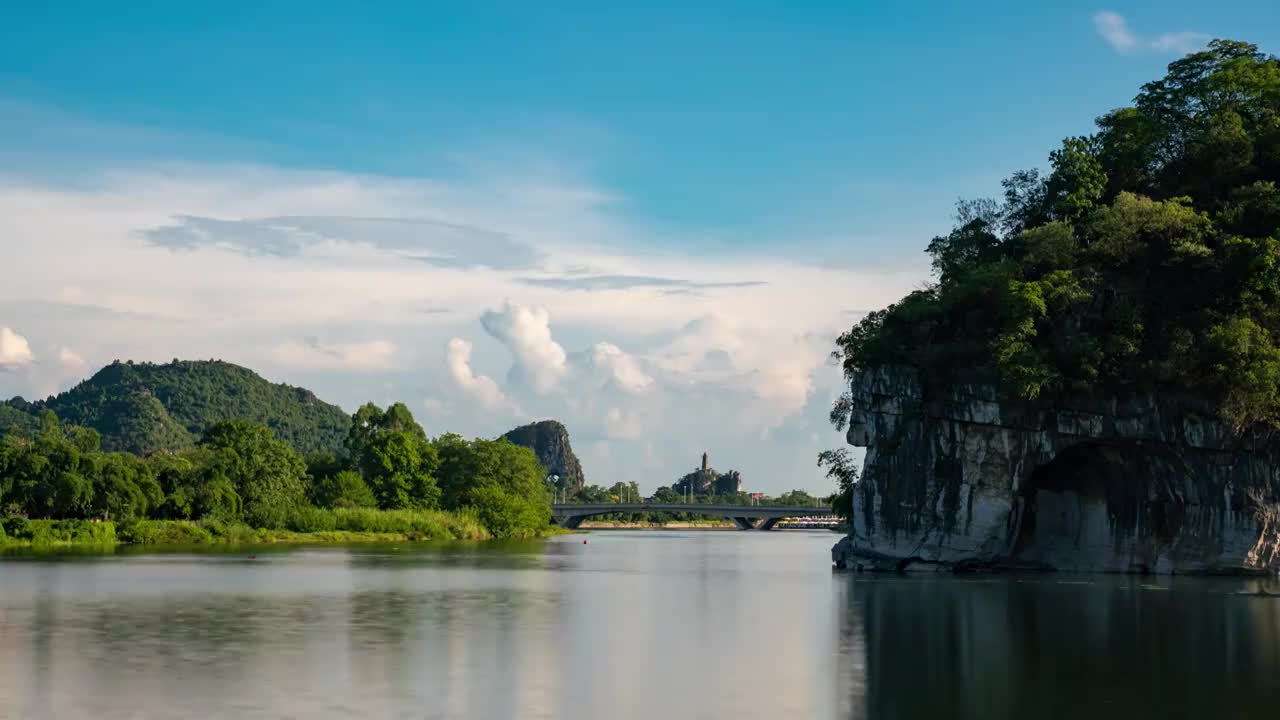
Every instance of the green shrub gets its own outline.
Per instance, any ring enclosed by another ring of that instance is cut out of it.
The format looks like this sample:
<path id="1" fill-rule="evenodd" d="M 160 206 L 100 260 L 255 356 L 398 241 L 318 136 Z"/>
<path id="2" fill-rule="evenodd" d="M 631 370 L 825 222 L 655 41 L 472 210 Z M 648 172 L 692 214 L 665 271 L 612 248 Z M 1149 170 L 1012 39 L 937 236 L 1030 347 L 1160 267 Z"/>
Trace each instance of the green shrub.
<path id="1" fill-rule="evenodd" d="M 483 525 L 493 536 L 501 538 L 515 538 L 534 537 L 540 534 L 549 524 L 549 508 L 545 502 L 539 504 L 524 497 L 505 492 L 499 488 L 490 486 L 471 490 L 471 504 L 476 516 Z"/>
<path id="2" fill-rule="evenodd" d="M 29 520 L 25 518 L 8 518 L 2 524 L 6 535 L 14 540 L 28 542 L 33 545 L 42 546 L 65 544 L 81 544 L 110 545 L 118 542 L 115 524 L 111 522 L 100 522 L 85 520 Z"/>
<path id="3" fill-rule="evenodd" d="M 260 532 L 240 522 L 229 522 L 214 518 L 199 521 L 198 525 L 207 530 L 216 541 L 234 544 L 250 544 L 260 541 Z"/>
<path id="4" fill-rule="evenodd" d="M 4 520 L 2 525 L 8 536 L 18 540 L 30 540 L 31 536 L 30 521 L 22 517 L 11 517 Z"/>
<path id="5" fill-rule="evenodd" d="M 318 479 L 312 487 L 312 497 L 317 507 L 338 508 L 376 507 L 377 501 L 372 491 L 359 473 L 347 469 L 332 476 Z"/>
<path id="6" fill-rule="evenodd" d="M 329 532 L 337 529 L 337 521 L 333 511 L 314 507 L 300 507 L 291 512 L 285 523 L 285 529 L 303 533 Z"/>
<path id="7" fill-rule="evenodd" d="M 473 515 L 431 510 L 397 510 L 385 511 L 363 508 L 329 510 L 334 518 L 336 530 L 359 533 L 378 533 L 403 535 L 411 540 L 480 539 L 488 538 L 489 534 Z"/>
<path id="8" fill-rule="evenodd" d="M 197 523 L 188 521 L 139 520 L 122 524 L 118 531 L 120 541 L 132 544 L 166 544 L 183 545 L 206 544 L 215 540 L 211 532 Z"/>

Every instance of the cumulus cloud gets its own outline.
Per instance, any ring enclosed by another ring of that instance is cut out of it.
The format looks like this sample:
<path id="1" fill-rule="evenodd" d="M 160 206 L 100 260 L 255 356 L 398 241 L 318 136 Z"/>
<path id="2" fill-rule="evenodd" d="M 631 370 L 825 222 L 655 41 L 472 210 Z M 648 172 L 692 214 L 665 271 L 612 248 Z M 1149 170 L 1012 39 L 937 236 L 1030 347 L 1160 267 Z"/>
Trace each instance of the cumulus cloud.
<path id="1" fill-rule="evenodd" d="M 1126 18 L 1118 13 L 1107 11 L 1100 11 L 1094 15 L 1093 20 L 1096 31 L 1114 50 L 1125 53 L 1148 50 L 1186 53 L 1203 46 L 1210 38 L 1207 34 L 1192 32 L 1171 32 L 1149 37 L 1139 35 L 1132 31 Z"/>
<path id="2" fill-rule="evenodd" d="M 32 364 L 34 357 L 27 339 L 10 328 L 0 326 L 0 370 L 15 370 L 28 367 Z"/>
<path id="3" fill-rule="evenodd" d="M 821 365 L 833 337 L 851 322 L 841 309 L 881 307 L 911 290 L 928 272 L 822 266 L 790 245 L 785 255 L 684 252 L 702 246 L 696 230 L 664 229 L 665 238 L 607 208 L 612 195 L 571 174 L 525 175 L 505 165 L 499 175 L 414 179 L 193 163 L 157 170 L 133 166 L 77 170 L 77 184 L 62 184 L 46 176 L 0 176 L 0 236 L 16 238 L 8 263 L 0 263 L 0 317 L 29 334 L 30 370 L 0 374 L 0 395 L 46 393 L 42 375 L 57 370 L 64 343 L 82 358 L 152 360 L 217 357 L 266 372 L 272 380 L 304 384 L 325 399 L 352 408 L 368 400 L 412 402 L 431 418 L 431 429 L 492 437 L 527 419 L 557 418 L 569 425 L 575 444 L 601 451 L 585 461 L 589 480 L 635 479 L 647 488 L 670 482 L 709 450 L 721 468 L 740 468 L 753 488 L 782 492 L 803 477 L 824 488 L 813 462 L 812 434 L 824 432 L 826 397 L 838 395 L 839 372 Z M 474 341 L 461 364 L 450 360 L 450 337 Z M 443 349 L 428 366 L 411 366 L 414 349 Z M 473 338 L 476 317 L 500 346 Z M 819 370 L 832 376 L 831 386 L 808 384 Z M 510 355 L 512 373 L 493 371 Z M 795 409 L 808 386 L 808 405 Z M 501 297 L 515 304 L 493 309 Z"/>
<path id="4" fill-rule="evenodd" d="M 524 306 L 506 302 L 501 309 L 486 311 L 481 317 L 481 324 L 485 331 L 507 347 L 513 358 L 511 380 L 518 384 L 527 384 L 538 394 L 546 394 L 554 390 L 567 371 L 567 357 L 565 351 L 552 337 L 549 312 L 545 308 Z"/>
<path id="5" fill-rule="evenodd" d="M 753 429 L 763 429 L 776 425 L 803 408 L 812 390 L 814 374 L 823 366 L 834 333 L 799 333 L 763 327 L 726 314 L 707 314 L 685 324 L 652 353 L 651 362 L 665 371 L 668 377 L 685 386 L 714 386 L 748 391 L 754 400 L 738 418 L 744 425 Z"/>
<path id="6" fill-rule="evenodd" d="M 470 364 L 473 347 L 471 343 L 461 338 L 452 338 L 446 346 L 446 366 L 452 380 L 467 395 L 477 400 L 487 409 L 493 410 L 509 405 L 510 401 L 499 388 L 494 380 L 487 376 L 475 373 Z M 439 399 L 429 398 L 425 402 L 429 410 L 439 411 L 444 405 Z"/>
<path id="7" fill-rule="evenodd" d="M 596 388 L 613 387 L 627 394 L 640 394 L 650 389 L 654 384 L 654 380 L 641 367 L 640 361 L 617 346 L 609 342 L 598 342 L 588 351 L 575 354 L 572 364 L 582 370 L 586 377 L 591 379 Z"/>
<path id="8" fill-rule="evenodd" d="M 286 341 L 274 347 L 271 354 L 274 361 L 282 366 L 304 369 L 340 369 L 362 371 L 387 370 L 394 367 L 398 348 L 394 343 L 386 340 L 375 340 L 360 342 L 326 344 L 315 338 L 306 338 L 301 341 Z"/>

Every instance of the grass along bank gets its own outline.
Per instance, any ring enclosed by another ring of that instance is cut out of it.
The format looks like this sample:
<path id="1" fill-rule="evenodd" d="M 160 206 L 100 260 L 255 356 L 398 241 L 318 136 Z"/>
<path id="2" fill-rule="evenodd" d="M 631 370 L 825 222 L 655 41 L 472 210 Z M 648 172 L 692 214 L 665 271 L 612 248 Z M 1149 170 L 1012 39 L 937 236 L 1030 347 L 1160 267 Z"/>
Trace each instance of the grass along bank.
<path id="1" fill-rule="evenodd" d="M 124 522 L 77 520 L 33 520 L 17 517 L 0 520 L 0 547 L 48 547 L 71 546 L 240 544 L 398 542 L 465 540 L 469 541 L 488 540 L 494 537 L 475 511 L 398 510 L 301 508 L 290 515 L 280 528 L 253 528 L 242 523 L 208 518 L 200 520 L 136 520 Z M 548 526 L 545 532 L 527 533 L 524 537 L 558 534 L 565 531 Z"/>

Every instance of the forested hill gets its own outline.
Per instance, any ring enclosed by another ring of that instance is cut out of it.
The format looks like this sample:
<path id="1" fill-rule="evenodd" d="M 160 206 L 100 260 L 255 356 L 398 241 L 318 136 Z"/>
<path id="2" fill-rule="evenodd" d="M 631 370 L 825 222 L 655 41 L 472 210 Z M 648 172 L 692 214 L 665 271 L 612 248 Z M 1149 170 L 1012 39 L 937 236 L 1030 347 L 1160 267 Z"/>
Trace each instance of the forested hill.
<path id="1" fill-rule="evenodd" d="M 248 369 L 222 361 L 176 361 L 166 364 L 115 362 L 68 391 L 44 401 L 30 403 L 17 399 L 0 403 L 0 436 L 12 425 L 35 424 L 40 412 L 52 409 L 64 423 L 92 428 L 100 433 L 103 449 L 141 454 L 190 447 L 206 428 L 226 420 L 249 420 L 268 426 L 277 437 L 302 452 L 341 450 L 351 419 L 340 407 L 320 401 L 310 390 L 269 382 Z"/>
<path id="2" fill-rule="evenodd" d="M 1240 428 L 1261 422 L 1280 425 L 1280 60 L 1247 43 L 1219 40 L 1171 64 L 1165 77 L 1142 86 L 1133 104 L 1101 115 L 1094 134 L 1068 138 L 1049 155 L 1049 172 L 1021 171 L 1004 180 L 1004 201 L 982 200 L 961 203 L 954 230 L 928 244 L 937 281 L 868 316 L 839 339 L 836 353 L 851 379 L 870 366 L 903 365 L 918 367 L 927 388 L 994 377 L 1009 394 L 1032 400 L 1093 391 L 1192 393 L 1217 402 L 1224 417 Z M 851 407 L 848 395 L 835 407 L 831 417 L 839 425 Z"/>

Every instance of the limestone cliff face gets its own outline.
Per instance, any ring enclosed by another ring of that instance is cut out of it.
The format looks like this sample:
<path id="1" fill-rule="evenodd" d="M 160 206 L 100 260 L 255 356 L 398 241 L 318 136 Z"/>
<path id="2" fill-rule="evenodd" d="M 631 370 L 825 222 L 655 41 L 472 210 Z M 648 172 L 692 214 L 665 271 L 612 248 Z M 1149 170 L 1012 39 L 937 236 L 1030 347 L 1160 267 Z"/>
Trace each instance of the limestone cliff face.
<path id="1" fill-rule="evenodd" d="M 1079 571 L 1185 573 L 1265 572 L 1280 568 L 1280 435 L 1261 429 L 1237 434 L 1219 422 L 1210 408 L 1192 398 L 1084 397 L 1038 403 L 1005 401 L 988 385 L 956 385 L 937 397 L 927 397 L 912 369 L 884 367 L 864 372 L 852 382 L 855 408 L 847 440 L 867 450 L 862 478 L 855 487 L 850 534 L 832 550 L 837 566 L 909 570 L 976 567 L 1019 567 Z"/>
<path id="2" fill-rule="evenodd" d="M 567 429 L 559 421 L 546 420 L 518 427 L 508 432 L 503 436 L 515 444 L 532 449 L 548 473 L 559 476 L 557 487 L 572 494 L 583 489 L 585 482 L 584 475 L 578 459 L 572 450 Z"/>

